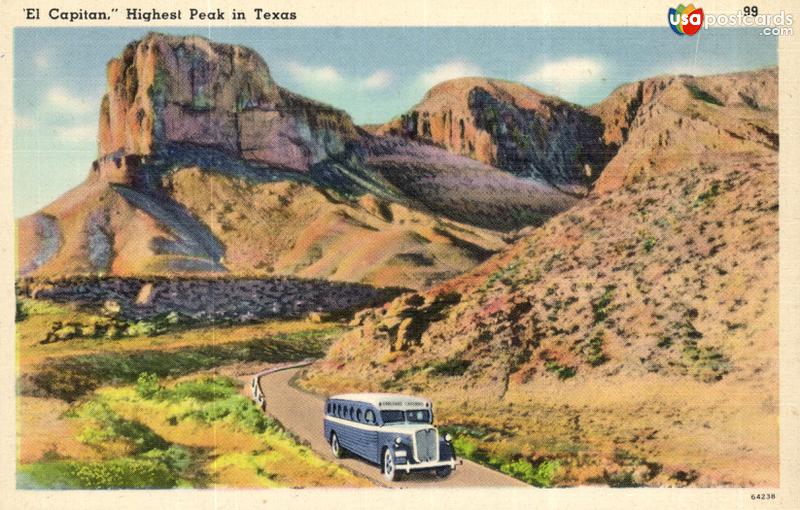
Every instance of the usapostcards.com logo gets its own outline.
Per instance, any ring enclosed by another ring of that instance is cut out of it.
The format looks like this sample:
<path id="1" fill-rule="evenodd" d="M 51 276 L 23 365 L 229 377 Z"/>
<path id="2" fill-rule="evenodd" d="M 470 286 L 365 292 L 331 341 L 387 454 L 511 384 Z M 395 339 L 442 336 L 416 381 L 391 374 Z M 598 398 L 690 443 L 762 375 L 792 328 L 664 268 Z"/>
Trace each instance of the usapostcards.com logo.
<path id="1" fill-rule="evenodd" d="M 691 36 L 696 34 L 703 25 L 704 15 L 702 8 L 695 8 L 692 3 L 687 6 L 681 4 L 676 8 L 670 8 L 668 12 L 668 22 L 672 30 L 680 36 L 687 35 Z"/>

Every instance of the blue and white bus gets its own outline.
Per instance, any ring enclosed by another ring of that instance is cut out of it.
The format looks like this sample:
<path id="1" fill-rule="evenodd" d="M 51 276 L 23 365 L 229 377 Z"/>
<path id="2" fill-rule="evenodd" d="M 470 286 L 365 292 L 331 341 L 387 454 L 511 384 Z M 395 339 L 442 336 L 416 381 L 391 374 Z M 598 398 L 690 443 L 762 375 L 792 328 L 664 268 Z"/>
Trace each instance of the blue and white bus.
<path id="1" fill-rule="evenodd" d="M 325 403 L 324 434 L 335 457 L 340 458 L 349 452 L 381 466 L 385 478 L 389 481 L 394 481 L 400 472 L 408 473 L 419 470 L 431 470 L 441 477 L 449 476 L 456 466 L 456 458 L 449 433 L 442 438 L 433 424 L 433 411 L 431 401 L 413 396 L 383 393 L 340 394 L 330 397 Z"/>

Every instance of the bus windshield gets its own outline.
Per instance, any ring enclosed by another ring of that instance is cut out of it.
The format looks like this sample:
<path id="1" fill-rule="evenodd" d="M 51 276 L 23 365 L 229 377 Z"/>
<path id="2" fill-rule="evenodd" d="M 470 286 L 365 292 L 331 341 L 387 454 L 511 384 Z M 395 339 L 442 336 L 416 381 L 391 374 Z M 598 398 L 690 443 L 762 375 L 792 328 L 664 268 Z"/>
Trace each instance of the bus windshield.
<path id="1" fill-rule="evenodd" d="M 398 423 L 431 423 L 431 415 L 429 410 L 425 409 L 423 410 L 412 410 L 408 411 L 394 410 L 387 410 L 381 411 L 381 416 L 383 424 Z"/>
<path id="2" fill-rule="evenodd" d="M 413 423 L 430 423 L 430 410 L 411 410 L 406 412 L 406 418 L 408 422 Z"/>

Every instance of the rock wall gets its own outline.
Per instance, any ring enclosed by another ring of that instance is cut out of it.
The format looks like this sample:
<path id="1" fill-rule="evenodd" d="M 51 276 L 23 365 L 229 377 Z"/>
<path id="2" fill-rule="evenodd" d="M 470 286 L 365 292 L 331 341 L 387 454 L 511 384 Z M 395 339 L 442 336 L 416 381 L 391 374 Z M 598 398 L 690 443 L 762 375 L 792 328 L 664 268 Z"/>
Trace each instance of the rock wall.
<path id="1" fill-rule="evenodd" d="M 694 167 L 719 159 L 717 154 L 723 153 L 728 160 L 735 154 L 746 158 L 755 153 L 770 156 L 779 148 L 777 117 L 778 73 L 776 67 L 756 71 L 703 77 L 679 76 L 662 76 L 621 86 L 606 99 L 591 108 L 591 112 L 602 120 L 604 127 L 604 141 L 617 152 L 594 185 L 594 191 L 600 193 L 617 189 L 659 174 Z"/>
<path id="2" fill-rule="evenodd" d="M 98 308 L 108 301 L 114 301 L 120 305 L 122 316 L 133 319 L 142 319 L 174 311 L 201 320 L 232 320 L 245 321 L 276 317 L 296 317 L 312 312 L 351 312 L 383 303 L 398 295 L 401 290 L 390 288 L 382 289 L 360 284 L 286 278 L 260 279 L 149 279 L 108 277 L 110 278 L 74 278 L 45 281 L 26 279 L 18 281 L 19 292 L 24 296 L 61 302 L 72 302 Z"/>

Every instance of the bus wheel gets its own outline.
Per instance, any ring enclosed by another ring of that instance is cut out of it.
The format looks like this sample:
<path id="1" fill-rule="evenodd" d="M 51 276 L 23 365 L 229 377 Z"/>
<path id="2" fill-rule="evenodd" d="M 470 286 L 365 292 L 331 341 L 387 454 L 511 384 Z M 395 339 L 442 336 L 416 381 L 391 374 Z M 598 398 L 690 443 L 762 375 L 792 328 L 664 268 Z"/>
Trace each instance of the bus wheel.
<path id="1" fill-rule="evenodd" d="M 397 480 L 398 476 L 392 452 L 388 448 L 384 450 L 383 469 L 383 473 L 386 480 L 390 482 Z"/>
<path id="2" fill-rule="evenodd" d="M 344 458 L 344 451 L 340 444 L 336 433 L 332 433 L 330 443 L 332 452 L 335 458 Z"/>

